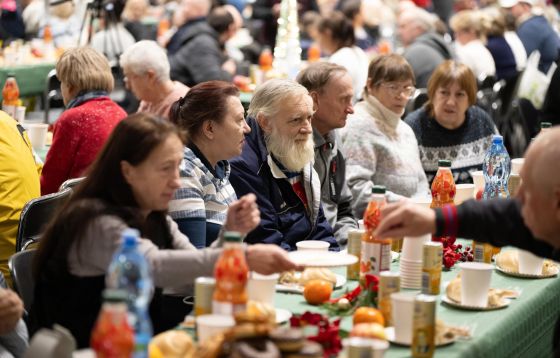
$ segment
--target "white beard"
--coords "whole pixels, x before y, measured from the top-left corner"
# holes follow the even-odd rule
[[[264,136],[265,141],[268,151],[273,154],[276,159],[289,171],[297,172],[302,171],[305,166],[314,161],[314,142],[311,134],[307,135],[307,140],[303,141],[295,141],[300,138],[299,136],[295,138],[284,137],[273,127],[272,133]]]

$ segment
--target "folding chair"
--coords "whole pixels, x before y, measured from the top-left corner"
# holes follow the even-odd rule
[[[8,263],[9,268],[13,282],[14,289],[23,300],[25,310],[29,312],[30,309],[33,302],[34,290],[34,281],[32,273],[32,262],[36,250],[34,249],[18,252],[11,256]]]

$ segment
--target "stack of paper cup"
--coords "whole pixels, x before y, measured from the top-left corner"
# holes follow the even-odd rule
[[[471,173],[472,179],[473,177],[474,189],[474,197],[476,198],[477,193],[481,190],[484,191],[485,183],[485,181],[483,171],[476,171]]]
[[[400,261],[401,287],[413,289],[420,289],[421,287],[423,248],[424,243],[430,241],[432,235],[429,234],[418,237],[404,237]]]

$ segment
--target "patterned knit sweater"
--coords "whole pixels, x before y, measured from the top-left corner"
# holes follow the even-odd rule
[[[424,107],[417,110],[406,117],[405,122],[411,126],[418,142],[422,165],[431,183],[437,171],[439,159],[447,159],[452,161],[452,170],[456,183],[472,183],[470,172],[482,169],[482,165],[486,151],[491,144],[493,134],[497,134],[497,129],[489,115],[483,110],[476,106],[472,106],[467,109],[465,121],[458,129],[450,130],[443,127],[434,119],[430,117]]]
[[[417,142],[414,133],[408,125],[400,120],[400,116],[382,105],[376,98],[367,94],[365,101],[360,102],[354,106],[354,114],[350,115],[346,127],[341,130],[342,147],[346,160],[346,174],[348,185],[352,192],[353,198],[352,204],[355,217],[362,217],[371,196],[372,185],[385,185],[389,193],[389,199],[395,198],[395,194],[407,197],[428,195],[428,183],[420,161]]]

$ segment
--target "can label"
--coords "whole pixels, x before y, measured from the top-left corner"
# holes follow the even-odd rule
[[[478,243],[480,242],[473,241],[473,251],[474,261],[477,262],[491,263],[493,254],[493,248],[490,244]]]
[[[365,230],[352,230],[348,232],[348,244],[347,249],[349,254],[356,256],[359,260],[355,264],[347,266],[347,279],[352,280],[358,280],[360,276],[360,267],[361,247],[362,243],[361,240]]]
[[[212,304],[212,300],[215,286],[215,279],[210,277],[200,277],[195,280],[195,305],[194,310],[195,316],[206,314],[211,314],[213,310]]]
[[[386,326],[392,326],[392,313],[391,294],[395,293],[400,291],[400,276],[398,273],[386,272],[381,272],[379,279],[378,304],[379,311],[380,310],[384,317]]]
[[[443,248],[441,243],[437,242],[428,242],[423,247],[423,257],[422,280],[422,294],[438,295],[440,292],[441,277],[443,253]]]
[[[430,358],[433,356],[435,348],[435,323],[436,319],[435,315],[436,309],[436,301],[435,297],[432,297],[420,295],[415,300],[414,306],[413,327],[413,336],[411,348],[412,357],[417,358]]]
[[[362,275],[369,274],[379,275],[380,272],[390,270],[391,254],[391,248],[390,244],[362,242],[361,249],[361,269],[360,271]]]

